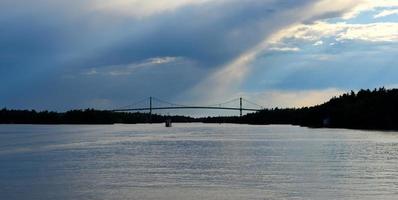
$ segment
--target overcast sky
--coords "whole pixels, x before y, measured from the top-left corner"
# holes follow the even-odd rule
[[[385,86],[390,88],[398,85],[398,0],[392,0],[111,0],[1,0],[0,8],[0,107],[24,109],[47,109],[61,111],[70,109],[91,107],[101,109],[119,107],[149,96],[153,96],[170,101],[188,104],[206,104],[220,102],[242,96],[268,107],[295,107],[319,104],[336,95],[352,90]]]

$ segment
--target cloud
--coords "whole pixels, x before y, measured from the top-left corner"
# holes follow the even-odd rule
[[[398,42],[398,23],[383,23],[357,24],[349,24],[344,22],[334,23],[330,23],[318,21],[312,24],[303,24],[287,29],[278,37],[279,41],[273,41],[280,44],[284,40],[290,40],[292,39],[297,40],[314,41],[318,41],[323,38],[328,38],[333,37],[336,41],[355,40],[363,41],[368,42]]]
[[[374,18],[380,18],[392,15],[394,15],[398,14],[398,9],[393,9],[395,10],[384,10],[381,12],[375,15],[374,14]]]
[[[312,42],[305,42],[301,44],[302,50],[297,53],[270,54],[266,53],[261,56],[253,63],[254,69],[244,83],[243,87],[255,91],[278,90],[306,90],[332,88],[339,88],[343,90],[380,87],[386,85],[398,83],[394,77],[398,74],[398,69],[395,67],[397,63],[395,58],[398,51],[398,43],[370,43],[359,41],[345,41],[332,46],[314,47]]]
[[[153,67],[165,65],[174,63],[175,64],[179,64],[176,62],[182,62],[184,58],[172,57],[158,57],[154,58],[150,58],[138,63],[132,63],[124,65],[100,66],[102,67],[92,68],[82,73],[84,75],[92,76],[95,75],[101,75],[122,76],[126,76],[130,75],[138,70],[147,69]]]
[[[144,0],[146,1],[140,0],[117,0],[107,1],[95,0],[91,2],[90,9],[94,11],[101,12],[109,13],[115,15],[122,15],[135,17],[140,18],[147,17],[158,14],[161,14],[165,12],[170,12],[184,6],[196,6],[205,3],[218,1],[216,0]]]
[[[177,60],[179,58],[175,57],[155,57],[157,58],[152,58],[148,59],[146,64],[150,64],[154,65],[165,64],[173,62]]]
[[[88,70],[90,71],[83,72],[83,75],[89,75],[87,76],[96,75],[98,74],[98,71],[94,68],[92,69]]]
[[[357,0],[357,5],[349,12],[346,13],[343,17],[343,19],[349,19],[353,18],[357,16],[361,13],[366,11],[370,11],[374,10],[378,8],[398,8],[398,2],[395,0],[359,0],[358,2]]]
[[[253,47],[243,52],[232,61],[221,67],[209,77],[194,87],[189,96],[193,96],[192,93],[200,94],[204,100],[215,99],[218,97],[233,97],[239,87],[239,85],[247,76],[250,71],[250,63],[254,61],[259,54],[265,51],[297,51],[300,49],[296,47],[286,47],[286,45],[280,43],[279,37],[284,34],[288,27],[292,27],[305,22],[310,22],[332,17],[337,17],[342,15],[353,7],[356,3],[340,0],[336,1],[328,0],[319,0],[306,5],[298,6],[276,13],[262,23],[263,27],[271,23],[275,27],[272,31],[262,35],[262,40]],[[278,24],[273,23],[278,18]]]
[[[313,45],[315,46],[319,46],[323,45],[324,42],[320,40],[320,41],[315,42]]]
[[[343,31],[338,35],[337,40],[359,40],[373,42],[398,42],[398,23],[375,23],[371,24],[364,24],[366,25],[358,24],[340,24],[335,27]]]
[[[295,52],[300,51],[300,48],[296,47],[272,47],[268,49],[270,50],[268,51],[273,51],[288,52]]]

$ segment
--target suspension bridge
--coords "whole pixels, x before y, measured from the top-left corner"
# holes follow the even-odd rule
[[[150,115],[155,110],[165,110],[188,109],[197,109],[220,110],[232,110],[239,111],[241,117],[244,111],[249,111],[256,112],[264,109],[264,107],[256,103],[250,101],[243,98],[238,98],[230,100],[226,102],[216,104],[200,106],[196,105],[185,105],[172,103],[159,99],[155,97],[150,97],[141,100],[129,105],[119,108],[110,111],[117,112],[130,112],[149,111]],[[235,102],[238,105],[230,105]],[[243,107],[246,106],[253,106],[251,107]],[[161,105],[156,104],[160,103]]]

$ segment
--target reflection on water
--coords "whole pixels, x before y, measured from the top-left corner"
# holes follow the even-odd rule
[[[335,199],[396,199],[398,195],[398,133],[329,129],[312,129],[289,126],[210,125],[206,124],[175,124],[173,128],[165,128],[161,125],[68,126],[0,125],[0,199],[171,199]]]

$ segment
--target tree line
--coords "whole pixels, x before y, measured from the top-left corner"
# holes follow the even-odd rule
[[[165,116],[154,114],[150,115],[147,113],[124,113],[96,110],[92,109],[80,110],[74,110],[62,113],[45,111],[39,112],[32,110],[10,110],[5,108],[0,111],[0,123],[5,124],[105,124],[124,123],[128,124],[143,123],[162,123],[169,118],[174,122],[193,122],[216,123],[234,123],[257,124],[265,125],[270,124],[288,124],[312,127],[322,127],[341,128],[364,129],[398,130],[398,89],[390,89],[380,88],[372,90],[361,90],[356,93],[352,91],[337,97],[332,98],[327,102],[316,106],[299,108],[286,108],[282,109],[278,108],[268,109],[238,117],[215,117],[195,118],[183,116]]]
[[[235,123],[258,124],[288,124],[312,127],[350,128],[353,129],[369,129],[392,130],[398,130],[398,89],[390,89],[380,88],[372,90],[363,89],[356,93],[352,91],[337,97],[332,98],[328,102],[318,105],[310,107],[281,109],[277,108],[271,109],[267,109],[254,113],[248,114],[242,117],[223,117],[203,118],[202,121],[210,123]]]
[[[175,122],[192,122],[196,120],[190,117],[182,116],[166,116],[155,114],[150,115],[149,113],[126,113],[106,111],[96,110],[92,109],[78,110],[72,110],[64,113],[52,112],[46,111],[38,112],[34,110],[10,110],[3,108],[5,109],[0,110],[0,123],[5,124],[108,124],[123,123],[127,124],[146,123],[163,123],[166,119],[170,119]]]

